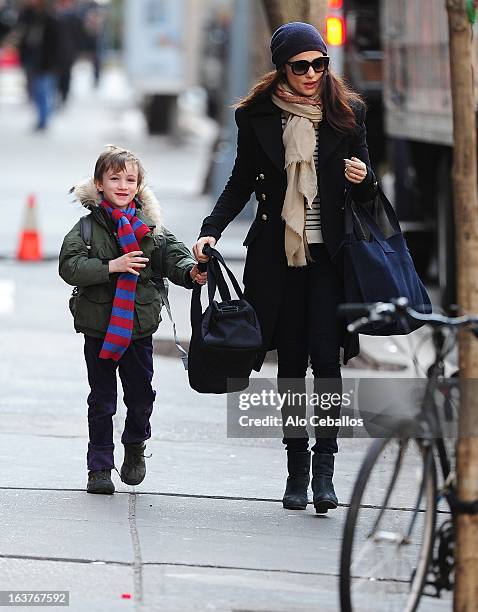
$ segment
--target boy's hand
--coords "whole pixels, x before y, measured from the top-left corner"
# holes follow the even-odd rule
[[[214,247],[216,243],[216,239],[211,236],[207,236],[199,239],[194,245],[192,249],[195,259],[199,262],[207,262],[209,258],[203,254],[202,250],[205,244],[209,244],[212,247]]]
[[[133,251],[120,257],[109,261],[109,273],[122,273],[127,272],[139,276],[138,268],[144,268],[149,259],[141,256],[144,253],[141,251]]]
[[[204,285],[207,281],[207,271],[201,272],[199,270],[197,264],[191,268],[190,273],[191,279],[195,282],[201,285]]]

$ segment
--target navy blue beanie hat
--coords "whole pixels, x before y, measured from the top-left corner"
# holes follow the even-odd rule
[[[317,29],[310,24],[301,22],[290,22],[279,27],[272,36],[270,45],[272,56],[272,61],[278,69],[282,66],[292,57],[300,53],[307,51],[319,51],[327,56],[327,47],[321,35]]]

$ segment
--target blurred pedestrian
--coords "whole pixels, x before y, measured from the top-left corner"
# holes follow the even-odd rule
[[[56,91],[56,85],[60,56],[60,43],[58,22],[50,9],[48,0],[29,0],[19,18],[18,27],[20,36],[19,45],[20,59],[26,75],[29,94],[36,107],[38,118],[36,126],[37,131],[46,129],[53,110]]]
[[[94,86],[98,87],[100,81],[104,54],[104,34],[105,18],[104,9],[95,2],[89,2],[86,6],[83,12],[83,49],[90,58],[92,62],[94,82]]]
[[[74,0],[57,0],[56,5],[56,16],[58,20],[59,28],[59,37],[60,53],[58,69],[58,89],[62,104],[66,103],[70,89],[72,68],[76,60],[82,44],[83,25]]]
[[[214,245],[228,225],[245,206],[254,190],[258,201],[257,214],[244,242],[248,249],[244,272],[245,294],[255,308],[261,323],[264,345],[255,367],[260,370],[267,351],[276,348],[278,355],[278,387],[280,392],[305,391],[305,378],[310,359],[314,378],[314,390],[341,393],[340,346],[344,349],[343,362],[358,354],[358,336],[349,334],[337,315],[337,305],[344,300],[343,272],[340,247],[344,239],[344,194],[350,187],[357,202],[372,200],[378,188],[370,165],[365,128],[365,106],[360,96],[349,89],[339,75],[330,70],[326,44],[317,29],[308,23],[293,22],[280,26],[271,39],[272,61],[277,69],[265,75],[237,105],[236,120],[238,126],[237,155],[232,174],[211,214],[203,220],[199,239],[192,249],[198,261],[207,260],[201,251],[205,243]],[[308,446],[308,432],[303,425],[286,427],[288,416],[303,418],[306,414],[304,405],[286,402],[282,414],[284,434],[283,441],[287,451],[288,477],[282,506],[289,509],[306,509],[311,456]],[[318,415],[333,418],[334,428],[316,428],[312,473],[313,502],[318,513],[337,507],[338,502],[332,480],[341,405],[337,405]]]
[[[200,66],[200,80],[207,93],[207,114],[217,121],[222,122],[224,111],[225,82],[227,78],[228,58],[228,48],[230,37],[230,17],[225,9],[217,9],[213,14],[204,29],[203,44]]]
[[[75,195],[90,212],[91,242],[88,249],[79,221],[66,236],[60,253],[59,273],[66,282],[79,288],[74,320],[75,330],[84,334],[84,352],[91,391],[88,397],[89,442],[87,455],[88,477],[87,491],[91,493],[110,494],[115,490],[110,473],[114,466],[113,419],[117,405],[117,369],[123,386],[127,415],[121,440],[124,445],[124,460],[120,474],[122,481],[130,485],[142,483],[146,473],[144,457],[145,441],[151,437],[150,419],[156,392],[152,389],[153,366],[152,335],[158,328],[162,303],[158,290],[151,281],[154,273],[190,290],[194,282],[206,283],[206,273],[200,273],[189,250],[162,225],[160,207],[154,195],[144,184],[144,173],[140,160],[129,151],[109,146],[97,159],[93,178],[75,188]]]
[[[11,4],[5,0],[0,0],[0,46],[3,45],[5,40],[10,33],[13,29],[16,23],[17,18],[17,14],[15,10]]]

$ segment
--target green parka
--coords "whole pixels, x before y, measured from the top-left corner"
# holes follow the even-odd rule
[[[79,288],[74,323],[75,331],[101,338],[105,336],[110,318],[118,274],[109,274],[108,262],[122,255],[116,233],[116,227],[105,210],[98,205],[100,201],[94,184],[91,180],[77,186],[74,191],[76,197],[90,212],[92,223],[91,248],[88,248],[81,236],[79,221],[64,238],[59,259],[59,274],[66,283]],[[161,320],[162,300],[152,280],[153,273],[161,275],[175,284],[191,289],[193,284],[189,273],[195,262],[188,248],[161,224],[161,215],[158,202],[150,189],[144,188],[138,193],[137,216],[152,229],[140,242],[140,248],[149,260],[145,268],[141,269],[137,284],[132,339],[148,336],[156,331]]]

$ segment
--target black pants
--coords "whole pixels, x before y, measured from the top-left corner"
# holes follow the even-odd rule
[[[322,244],[310,245],[310,253],[314,260],[305,267],[288,269],[286,293],[276,329],[276,337],[278,353],[278,384],[279,392],[305,392],[305,376],[310,362],[314,378],[314,391],[318,394],[325,392],[341,393],[340,349],[342,325],[337,316],[337,305],[343,301],[343,281],[331,261],[325,246]],[[338,427],[315,428],[316,443],[312,448],[313,452],[334,453],[338,451],[337,441]],[[308,434],[305,427],[283,427],[284,435],[283,442],[289,451],[306,451],[308,447]],[[282,411],[283,425],[290,415],[305,417],[306,405],[286,404]],[[336,418],[340,417],[340,405],[325,410],[314,410],[317,416]],[[328,381],[326,390],[320,379],[334,379]]]
[[[72,65],[64,65],[59,73],[58,82],[58,89],[61,99],[61,103],[66,103],[69,95],[70,90],[72,69]]]
[[[151,437],[150,417],[152,413],[155,393],[151,385],[153,374],[153,349],[151,336],[132,341],[120,360],[116,362],[110,359],[99,359],[99,354],[104,340],[85,335],[84,353],[88,372],[88,379],[91,391],[88,397],[88,412],[89,440],[87,458],[88,469],[94,471],[114,468],[113,417],[117,408],[117,368],[122,384],[127,412],[124,429],[121,440],[123,444],[139,443]]]

